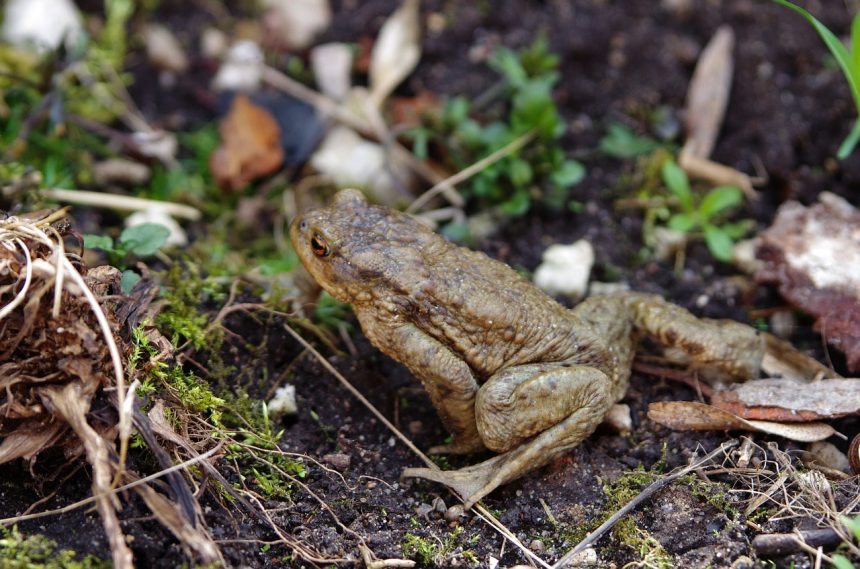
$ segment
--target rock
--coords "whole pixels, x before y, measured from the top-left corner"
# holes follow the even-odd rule
[[[380,145],[364,139],[354,131],[344,126],[335,126],[330,130],[317,150],[310,159],[311,165],[320,173],[332,179],[335,185],[341,188],[358,187],[366,190],[373,201],[386,204],[392,203],[399,195],[395,189],[393,179],[386,165],[386,150]]]
[[[464,514],[464,507],[460,504],[455,504],[446,510],[444,514],[444,519],[449,522],[454,522],[459,520]]]
[[[339,471],[343,471],[349,468],[351,461],[350,456],[342,453],[334,453],[330,454],[323,455],[323,461]]]
[[[157,206],[153,206],[152,208],[136,212],[129,216],[125,221],[126,227],[134,227],[146,223],[153,223],[161,225],[167,228],[170,231],[166,244],[174,246],[183,247],[188,244],[188,239],[186,234],[177,221],[162,209]]]
[[[273,44],[293,50],[301,50],[307,48],[317,36],[328,28],[331,22],[332,15],[328,0],[264,0],[265,13],[263,19],[267,33]]]
[[[590,272],[594,261],[594,249],[587,240],[580,240],[570,245],[552,245],[542,254],[542,262],[535,272],[534,281],[537,286],[550,294],[560,294],[576,299],[583,297],[587,289]]]
[[[227,54],[229,47],[229,41],[227,35],[217,28],[205,28],[200,37],[200,49],[202,57],[209,59],[220,59]]]
[[[276,390],[272,399],[268,401],[267,406],[270,417],[277,420],[282,417],[296,414],[298,410],[297,408],[295,386],[289,384],[285,384]]]
[[[349,93],[351,85],[351,76],[353,60],[353,49],[345,43],[328,43],[314,47],[310,53],[310,62],[318,88],[325,95],[337,101],[343,101]]]
[[[187,70],[189,66],[189,61],[180,43],[169,29],[161,25],[155,24],[149,24],[144,27],[142,32],[148,58],[151,64],[160,70],[175,73],[181,73]]]
[[[261,82],[264,65],[264,57],[261,49],[255,42],[248,40],[243,40],[235,43],[228,51],[212,82],[212,89],[216,91],[229,91],[252,92],[258,89]]]
[[[100,185],[119,184],[138,185],[143,184],[150,179],[150,168],[144,164],[135,161],[119,158],[112,158],[95,163],[92,168],[93,177],[95,182]]]
[[[39,52],[57,49],[63,43],[69,48],[74,46],[83,32],[82,21],[76,6],[72,0],[8,0],[4,13],[2,29],[0,27],[0,39],[17,47],[34,49]]]

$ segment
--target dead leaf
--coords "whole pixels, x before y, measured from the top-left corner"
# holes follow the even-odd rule
[[[732,29],[725,25],[719,28],[701,54],[688,89],[685,110],[685,120],[687,131],[687,137],[684,147],[684,152],[700,158],[707,158],[711,155],[724,119],[731,89],[734,67],[733,53],[734,37]]]
[[[674,430],[691,431],[732,430],[759,431],[802,442],[811,442],[823,440],[837,433],[829,424],[821,423],[788,424],[764,421],[749,421],[716,407],[702,403],[675,401],[653,403],[649,405],[648,415],[649,419]]]
[[[828,419],[860,414],[860,382],[856,379],[828,379],[809,383],[783,378],[771,378],[751,381],[737,386],[730,390],[715,392],[710,400],[713,405],[747,419],[758,419],[788,422],[805,422],[813,420]]]
[[[371,54],[369,77],[371,100],[379,107],[390,94],[413,70],[420,60],[421,52],[421,34],[419,16],[419,0],[404,0],[401,6],[383,24]]]
[[[275,172],[283,164],[284,155],[280,140],[280,129],[274,117],[266,110],[252,103],[246,95],[241,94],[234,99],[228,114],[221,122],[219,128],[223,144],[210,156],[210,167],[219,185],[224,188],[235,191],[243,187],[252,180]]]
[[[839,196],[825,192],[819,196],[819,202],[809,207],[794,201],[789,201],[780,206],[772,226],[761,234],[758,256],[765,264],[755,275],[758,282],[777,283],[781,294],[790,302],[816,318],[815,327],[831,345],[845,352],[849,371],[860,371],[860,240],[857,229],[860,225],[860,211]]]

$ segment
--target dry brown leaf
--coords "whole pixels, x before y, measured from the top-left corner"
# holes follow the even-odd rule
[[[794,201],[788,201],[781,205],[772,226],[761,234],[758,256],[765,264],[756,274],[757,281],[777,283],[781,294],[790,302],[816,318],[815,328],[823,334],[829,343],[845,353],[849,371],[860,371],[860,240],[857,236],[857,229],[860,225],[860,212],[847,201],[826,191],[819,196],[819,202],[808,207]]]
[[[735,430],[758,431],[781,436],[795,441],[808,442],[823,440],[835,434],[835,430],[829,425],[822,423],[788,424],[764,421],[748,421],[729,412],[707,404],[696,402],[673,401],[653,403],[649,405],[648,418],[674,430],[702,431],[717,430]]]
[[[803,382],[790,379],[772,378],[751,381],[737,386],[730,390],[715,392],[710,400],[713,405],[746,419],[752,419],[788,422],[805,422],[822,419],[830,419],[860,414],[860,382],[856,379],[829,379],[812,382]]]
[[[383,24],[371,54],[369,77],[371,100],[379,107],[390,94],[413,70],[420,60],[421,52],[421,36],[418,0],[404,0],[401,6]]]
[[[266,110],[252,103],[246,95],[242,94],[234,99],[228,114],[221,122],[219,128],[223,144],[210,156],[210,167],[220,187],[232,190],[238,190],[253,180],[274,172],[283,164],[284,155],[280,139],[280,129],[274,117]]]
[[[734,66],[733,56],[734,36],[732,29],[725,25],[719,28],[701,54],[688,89],[685,110],[685,120],[687,131],[687,137],[683,152],[701,158],[707,158],[711,155],[724,119],[731,89]]]

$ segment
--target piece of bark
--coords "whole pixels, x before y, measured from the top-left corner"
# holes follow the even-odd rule
[[[856,379],[829,379],[809,383],[796,381],[791,379],[771,378],[750,381],[736,386],[732,389],[714,392],[711,398],[711,404],[745,419],[785,422],[806,422],[860,414],[860,382]]]
[[[809,207],[794,201],[785,202],[779,209],[774,224],[760,236],[758,256],[765,263],[756,274],[756,281],[777,284],[780,292],[787,300],[816,318],[815,327],[831,345],[845,353],[849,371],[860,371],[860,211],[839,196],[826,192],[819,195],[819,202]]]

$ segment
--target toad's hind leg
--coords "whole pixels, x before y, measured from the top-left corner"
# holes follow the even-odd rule
[[[479,390],[475,409],[479,432],[487,448],[504,453],[478,464],[453,471],[444,471],[426,468],[405,469],[402,476],[424,478],[447,485],[461,495],[469,507],[498,487],[550,461],[580,443],[600,424],[609,408],[615,401],[612,386],[605,373],[590,366],[556,364],[531,364],[507,369],[489,379]]]
[[[623,296],[636,328],[650,335],[667,347],[678,348],[687,354],[694,366],[706,369],[716,369],[736,380],[745,380],[757,377],[765,350],[765,339],[758,331],[747,325],[728,320],[699,319],[682,307],[669,303],[658,297],[650,295],[632,293]]]

